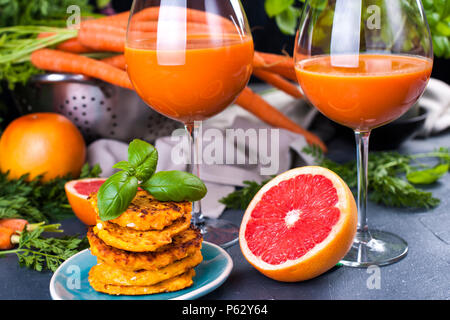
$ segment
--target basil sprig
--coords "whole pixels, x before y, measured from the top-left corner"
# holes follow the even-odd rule
[[[173,201],[177,202],[188,201],[197,201],[203,198],[207,192],[206,186],[198,177],[189,173],[178,171],[163,171],[155,173],[158,160],[158,152],[152,145],[144,141],[136,139],[130,143],[128,150],[128,161],[120,161],[112,167],[121,170],[110,177],[106,181],[100,188],[98,192],[98,207],[100,219],[106,221],[114,219],[120,216],[127,208],[135,197],[139,187],[153,195],[158,201]]]
[[[207,191],[205,186],[199,178],[186,172],[178,171],[162,171],[157,173],[156,173],[147,181],[140,186],[142,188],[151,194],[160,201],[172,201],[179,202],[194,198],[202,198],[205,196]]]

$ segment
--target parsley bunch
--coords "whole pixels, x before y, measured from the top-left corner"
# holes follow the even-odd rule
[[[20,265],[37,271],[50,270],[54,272],[64,261],[80,251],[88,247],[87,237],[81,238],[77,236],[69,236],[58,238],[46,238],[41,236],[45,232],[64,232],[59,229],[60,224],[48,225],[41,223],[32,226],[32,228],[27,228],[21,232],[18,241],[18,247],[12,250],[0,251],[0,258],[8,254],[16,254],[19,260]]]

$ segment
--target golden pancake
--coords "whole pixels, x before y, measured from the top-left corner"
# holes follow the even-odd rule
[[[89,276],[89,281],[94,290],[112,295],[144,295],[176,291],[184,289],[191,286],[193,283],[192,279],[195,275],[195,271],[192,269],[183,274],[167,280],[161,282],[154,285],[146,286],[128,286],[114,285],[106,284],[98,280],[93,277]]]
[[[122,227],[126,227],[132,229],[141,231],[154,230],[161,230],[168,226],[185,215],[191,214],[192,208],[191,202],[162,202],[157,200],[146,191],[139,190],[126,211],[117,218],[109,221]],[[97,198],[97,194],[93,194],[89,197],[89,201],[98,215]]]
[[[154,270],[162,268],[178,260],[183,259],[201,249],[202,240],[202,236],[199,229],[192,226],[190,228],[174,236],[172,243],[161,247],[156,252],[131,252],[118,249],[107,245],[93,232],[93,228],[90,228],[87,234],[91,249],[91,253],[108,264],[126,271],[147,270]]]
[[[125,228],[108,221],[98,221],[97,225],[93,228],[95,234],[108,245],[123,250],[135,252],[143,252],[154,251],[163,246],[171,243],[174,236],[188,229],[191,222],[191,214],[188,214],[177,220],[172,224],[162,230],[140,231],[128,228]]]
[[[125,271],[109,265],[102,261],[101,261],[95,266],[90,269],[90,276],[103,283],[111,285],[134,286],[150,286],[182,274],[200,264],[203,259],[201,252],[197,251],[194,255],[185,258],[163,268],[151,271]]]

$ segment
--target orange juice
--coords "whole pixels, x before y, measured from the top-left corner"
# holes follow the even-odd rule
[[[188,123],[207,119],[220,112],[232,103],[247,84],[252,72],[252,64],[254,49],[251,37],[242,39],[239,35],[231,35],[215,39],[210,35],[192,35],[185,38],[184,49],[161,49],[155,39],[134,42],[132,47],[126,46],[125,53],[128,73],[136,91],[147,104],[157,111],[173,119]]]
[[[369,54],[349,56],[319,56],[299,61],[296,66],[296,71],[299,82],[306,96],[315,107],[330,119],[355,130],[366,131],[380,126],[396,119],[406,112],[421,96],[431,75],[433,60],[412,56]],[[343,67],[349,61],[351,66]]]

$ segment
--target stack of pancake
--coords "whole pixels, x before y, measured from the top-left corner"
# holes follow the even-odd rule
[[[126,211],[118,218],[108,221],[100,221],[98,217],[97,225],[89,229],[88,236],[91,248],[91,253],[97,257],[98,264],[91,269],[89,275],[89,281],[92,287],[97,291],[115,295],[141,295],[175,291],[183,289],[192,285],[195,272],[193,268],[203,261],[201,253],[202,236],[199,230],[190,225],[192,206],[190,202],[162,202],[158,201],[145,191],[139,191]],[[97,212],[97,198],[94,193],[88,200]]]

